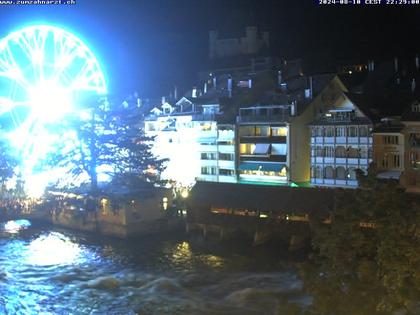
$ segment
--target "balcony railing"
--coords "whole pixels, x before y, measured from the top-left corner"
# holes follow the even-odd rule
[[[338,164],[347,165],[363,165],[368,166],[370,161],[372,160],[371,158],[363,157],[354,158],[350,157],[346,158],[347,157],[322,157],[312,156],[311,159],[311,164],[335,164],[340,165]]]
[[[252,161],[279,162],[286,162],[287,160],[287,156],[285,155],[260,155],[244,154],[240,154],[240,161]]]
[[[329,144],[334,144],[332,143],[341,144],[371,144],[373,141],[371,136],[346,136],[348,137],[342,136],[312,136],[311,139],[311,143],[317,144],[315,143],[324,144],[322,143]]]
[[[237,121],[238,123],[257,122],[288,122],[290,115],[289,113],[283,113],[285,114],[275,115],[269,115],[271,116],[265,115],[259,115],[239,116],[237,117]]]
[[[240,137],[240,142],[243,143],[287,143],[287,137],[285,136],[272,136],[268,135],[264,136],[258,136],[244,135]]]
[[[154,114],[150,114],[145,117],[146,122],[147,121],[154,121],[158,119],[156,118],[163,117],[168,117],[187,116],[191,116],[193,121],[214,121],[216,116],[216,113],[211,113],[205,114],[196,111],[194,112],[190,111],[192,112],[174,112],[170,114],[165,114],[163,113],[158,115]]]
[[[214,114],[193,114],[192,116],[192,120],[195,121],[214,121],[216,115]]]

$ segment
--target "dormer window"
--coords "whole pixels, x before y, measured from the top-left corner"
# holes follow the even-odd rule
[[[162,105],[162,110],[165,115],[168,115],[172,113],[173,109],[171,105],[167,103],[166,103]]]
[[[412,112],[419,113],[420,111],[420,103],[418,102],[416,102],[412,104]]]

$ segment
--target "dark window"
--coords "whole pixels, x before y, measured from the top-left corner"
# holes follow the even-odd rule
[[[219,159],[222,160],[230,161],[234,160],[234,156],[233,154],[219,153]]]
[[[234,171],[233,170],[223,169],[219,169],[219,175],[226,176],[230,176],[234,175]]]

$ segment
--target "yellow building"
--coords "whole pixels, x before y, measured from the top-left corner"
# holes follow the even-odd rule
[[[401,184],[406,188],[408,192],[413,192],[420,193],[420,102],[414,101],[406,110],[401,119],[404,125],[404,129],[402,131],[404,138],[404,142],[405,152],[403,156],[404,168],[401,178]]]
[[[261,106],[241,108],[237,118],[238,142],[238,173],[240,182],[288,183],[289,179],[288,173],[289,165],[288,150],[289,152],[289,121],[291,113],[291,105],[269,105],[265,106]]]
[[[404,126],[398,119],[384,118],[379,125],[376,126],[373,133],[374,143],[374,163],[375,169],[378,173],[378,178],[385,179],[394,179],[399,180],[401,175],[404,170],[404,165],[405,139],[403,132]]]
[[[372,123],[366,114],[356,105],[358,100],[354,101],[356,97],[347,95],[348,90],[337,76],[332,76],[329,82],[300,114],[292,119],[290,123],[290,179],[294,182],[309,182],[315,186],[327,186],[338,187],[357,186],[354,170],[359,169],[367,170],[371,160],[372,140],[370,133]]]

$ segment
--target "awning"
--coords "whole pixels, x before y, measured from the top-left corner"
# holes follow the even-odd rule
[[[239,170],[245,171],[243,170],[259,171],[257,170],[264,171],[270,171],[279,172],[286,166],[284,163],[266,162],[242,162],[239,166]]]
[[[257,143],[255,147],[255,149],[253,153],[254,154],[267,155],[270,147],[270,144],[265,144]]]
[[[272,144],[271,154],[274,155],[286,155],[287,153],[287,144]]]

